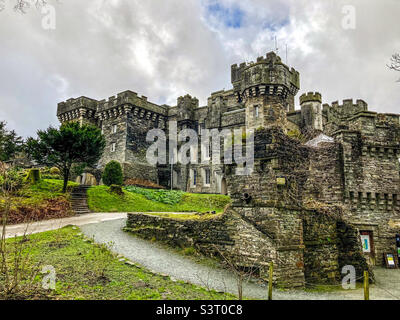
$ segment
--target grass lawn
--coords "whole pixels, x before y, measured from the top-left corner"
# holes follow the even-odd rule
[[[109,188],[105,186],[96,186],[88,189],[88,205],[91,210],[97,212],[198,212],[202,213],[211,211],[222,212],[227,204],[231,201],[229,196],[220,195],[183,193],[178,203],[173,204],[169,204],[159,201],[147,199],[145,195],[131,191],[124,190],[124,195],[120,196],[109,192]]]
[[[173,281],[168,277],[154,274],[139,266],[126,264],[117,257],[105,246],[99,246],[84,238],[77,227],[67,227],[59,230],[32,235],[25,243],[32,259],[31,264],[39,262],[41,266],[46,265],[54,266],[56,273],[56,289],[52,291],[46,291],[46,295],[41,294],[38,298],[63,299],[88,299],[101,300],[105,299],[122,300],[189,300],[220,299],[236,299],[233,295],[206,290],[206,289],[179,281]],[[37,283],[41,284],[41,274],[37,279]],[[17,240],[7,240],[10,245]],[[34,294],[27,297],[34,298]]]
[[[28,206],[37,205],[42,203],[47,200],[57,199],[61,198],[66,199],[69,197],[69,192],[65,194],[62,193],[63,185],[63,180],[47,179],[43,179],[36,184],[32,185],[27,185],[22,188],[16,195],[14,201],[15,205],[22,206]],[[70,191],[74,187],[79,185],[74,182],[68,182],[68,191]]]

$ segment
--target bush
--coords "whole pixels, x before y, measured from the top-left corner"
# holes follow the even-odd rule
[[[4,173],[0,175],[0,185],[2,189],[9,191],[15,191],[20,189],[23,185],[23,171],[21,171],[15,168],[13,168],[3,172]]]
[[[102,176],[103,182],[104,184],[108,186],[115,185],[122,185],[123,183],[123,175],[122,168],[119,162],[115,161],[110,161],[106,166]]]
[[[60,175],[61,173],[60,169],[56,167],[52,167],[50,170],[50,174],[53,175]]]
[[[122,189],[121,185],[114,185],[114,184],[110,186],[110,192],[113,193],[117,194],[122,196],[124,194]]]

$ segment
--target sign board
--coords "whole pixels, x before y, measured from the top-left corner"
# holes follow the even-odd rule
[[[398,258],[400,262],[400,234],[397,234],[396,237],[396,243]]]
[[[386,266],[388,268],[397,268],[397,264],[395,258],[395,254],[390,253],[386,253],[384,254],[385,258]]]
[[[370,235],[360,235],[363,249],[364,254],[365,253],[371,253],[371,246]]]

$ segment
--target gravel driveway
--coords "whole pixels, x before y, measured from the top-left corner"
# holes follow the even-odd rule
[[[122,255],[133,262],[141,265],[155,273],[168,275],[173,279],[186,281],[197,285],[235,294],[237,293],[235,277],[230,272],[223,269],[218,269],[196,263],[191,259],[183,256],[165,248],[161,245],[140,239],[122,230],[126,223],[126,219],[120,219],[118,220],[108,221],[87,225],[81,226],[81,230],[86,236],[94,238],[95,242],[100,243],[113,243],[112,251]],[[273,300],[326,300],[363,299],[363,293],[362,289],[347,291],[340,291],[331,293],[319,292],[308,292],[301,290],[291,290],[285,291],[276,289],[273,293]],[[377,286],[371,285],[370,299],[395,299],[400,297],[400,270],[395,270],[377,269],[376,274],[378,282]],[[267,286],[253,283],[246,283],[244,286],[244,296],[259,299],[267,299]],[[395,285],[396,289],[392,290]]]

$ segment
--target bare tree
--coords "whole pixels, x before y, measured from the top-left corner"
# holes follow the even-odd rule
[[[221,251],[215,244],[213,247],[223,259],[223,263],[225,264],[226,268],[230,270],[235,277],[237,282],[238,298],[239,300],[243,300],[243,287],[244,283],[248,282],[252,279],[260,277],[260,270],[264,261],[265,252],[260,252],[259,258],[254,260],[251,263],[249,258],[245,255],[243,253],[239,247],[235,247],[229,254]]]
[[[392,70],[399,71],[400,71],[400,54],[398,53],[396,53],[392,55],[390,62],[390,64],[388,64],[388,68]],[[400,79],[397,81],[400,82]]]
[[[393,53],[390,64],[387,66],[391,69],[396,71],[400,71],[400,54],[398,53],[394,54]]]
[[[31,294],[37,291],[37,283],[35,283],[35,279],[39,272],[39,268],[40,262],[33,261],[31,253],[35,245],[27,235],[27,230],[29,225],[27,222],[24,234],[21,238],[7,240],[7,226],[10,213],[14,204],[14,197],[18,187],[18,183],[13,176],[13,171],[7,168],[4,164],[0,162],[0,212],[1,216],[0,227],[0,299],[13,297],[17,299]]]
[[[28,9],[30,9],[32,5],[36,6],[36,8],[40,8],[47,4],[48,0],[15,0],[13,6],[14,10],[17,12],[24,14],[26,13]],[[0,0],[0,11],[4,10],[6,6],[6,0]]]

